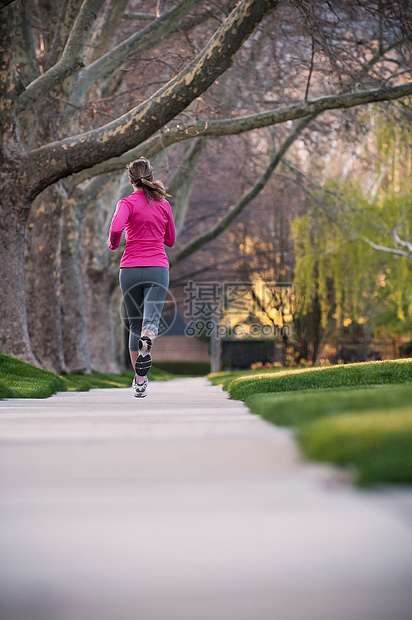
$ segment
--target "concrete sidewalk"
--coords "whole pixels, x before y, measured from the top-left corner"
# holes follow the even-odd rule
[[[0,402],[0,618],[8,620],[412,620],[412,489],[361,491],[348,484],[339,470],[320,464],[304,462],[299,455],[290,430],[278,428],[249,413],[243,403],[229,400],[220,387],[211,386],[206,379],[184,379],[150,383],[147,399],[135,399],[130,389],[96,390],[86,393],[60,393],[48,400],[8,400]]]

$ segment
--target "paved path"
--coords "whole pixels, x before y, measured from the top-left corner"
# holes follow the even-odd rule
[[[412,490],[360,491],[347,484],[338,470],[321,464],[305,463],[299,458],[290,430],[278,428],[249,413],[242,403],[229,400],[220,387],[212,387],[204,378],[151,383],[149,397],[137,401],[128,389],[94,390],[88,393],[61,393],[47,400],[12,400],[0,402],[0,616],[2,620],[412,620]]]

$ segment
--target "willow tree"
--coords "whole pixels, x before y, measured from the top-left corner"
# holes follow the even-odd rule
[[[385,339],[392,339],[399,335],[409,335],[412,327],[412,265],[408,257],[380,252],[354,236],[349,240],[345,229],[322,213],[308,214],[294,222],[296,257],[296,268],[294,286],[297,303],[294,324],[301,357],[315,362],[322,342],[339,343],[351,339],[355,340],[356,334],[362,334],[362,340],[367,346],[373,337],[379,336]],[[362,207],[362,218],[366,215],[376,221],[382,219],[382,211],[400,214],[405,200],[412,197],[404,194],[396,197],[388,195],[380,204],[357,203]],[[359,219],[354,216],[350,219],[354,230],[360,224]]]
[[[309,198],[309,209],[307,214],[295,221],[293,226],[296,252],[295,290],[298,299],[296,321],[301,348],[305,349],[309,334],[315,359],[320,339],[337,340],[347,338],[357,330],[368,344],[374,335],[389,339],[409,334],[412,327],[412,212],[411,205],[412,197],[410,139],[410,129],[405,120],[388,118],[376,110],[366,119],[369,129],[363,150],[359,153],[363,162],[352,170],[351,180],[343,184],[329,181],[325,187],[312,190],[306,187]],[[302,352],[302,356],[307,357],[307,352]]]

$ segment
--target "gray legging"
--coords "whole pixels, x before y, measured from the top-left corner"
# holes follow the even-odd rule
[[[146,328],[152,330],[157,337],[160,319],[169,284],[169,271],[168,267],[151,266],[147,267],[122,267],[120,271],[119,280],[128,317],[130,333],[129,340],[129,350],[138,352],[138,344],[142,330]]]

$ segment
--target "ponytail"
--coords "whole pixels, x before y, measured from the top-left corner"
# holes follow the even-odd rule
[[[165,185],[160,181],[153,181],[153,169],[149,162],[146,158],[142,157],[126,166],[128,173],[130,182],[136,187],[143,190],[145,194],[148,203],[153,200],[163,200],[170,195],[166,193]]]

